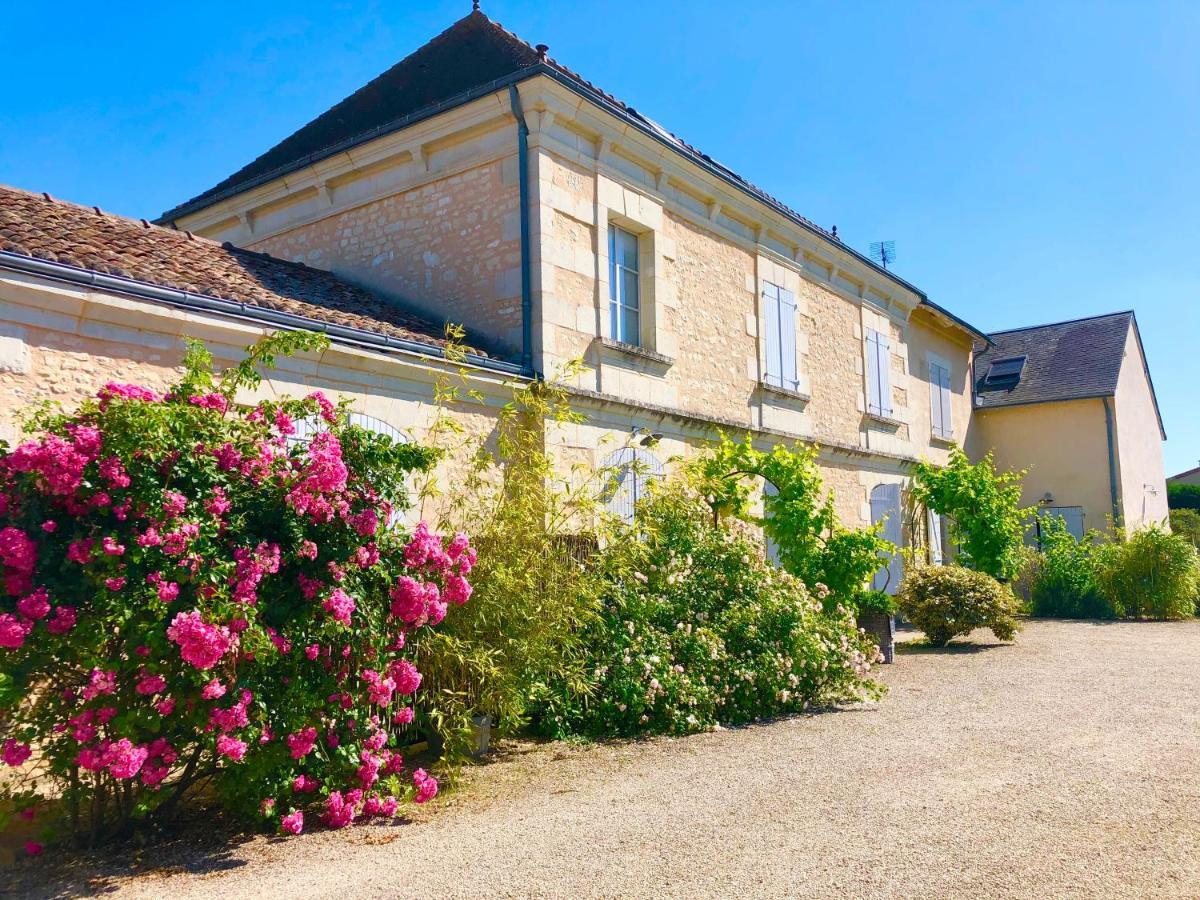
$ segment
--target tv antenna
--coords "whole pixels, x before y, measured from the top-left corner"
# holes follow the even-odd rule
[[[889,268],[890,264],[894,263],[896,258],[895,241],[890,240],[884,241],[874,242],[870,244],[870,259],[875,262],[885,269]]]

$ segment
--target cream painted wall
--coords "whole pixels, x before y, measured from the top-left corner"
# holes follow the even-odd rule
[[[1053,506],[1083,506],[1085,528],[1108,530],[1112,515],[1104,408],[1100,400],[1090,399],[975,411],[974,449],[980,455],[992,451],[999,470],[1029,470],[1023,481],[1022,504],[1029,506],[1037,504],[1047,492],[1053,494]]]
[[[1123,512],[1126,529],[1131,531],[1149,524],[1167,522],[1168,509],[1161,433],[1156,413],[1151,385],[1146,374],[1145,362],[1135,330],[1136,324],[1129,329],[1115,397],[1115,422]]]

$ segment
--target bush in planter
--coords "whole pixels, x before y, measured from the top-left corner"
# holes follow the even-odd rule
[[[1123,541],[1102,546],[1096,554],[1095,577],[1100,592],[1119,616],[1160,619],[1184,619],[1195,615],[1200,566],[1196,550],[1185,537],[1169,533],[1156,525],[1136,532]]]
[[[1042,562],[1031,584],[1031,611],[1034,616],[1077,618],[1110,619],[1118,617],[1118,609],[1101,593],[1096,577],[1097,536],[1092,531],[1080,541],[1071,534],[1062,518],[1058,516],[1045,516],[1041,521]]]
[[[1011,590],[984,573],[954,565],[921,567],[909,570],[897,598],[904,616],[923,632],[932,646],[945,646],[953,637],[965,635],[980,627],[990,628],[997,639],[1010,641],[1020,628],[1016,620],[1017,602]]]
[[[852,613],[844,607],[830,612],[792,575],[764,561],[759,534],[739,520],[714,520],[708,501],[683,480],[675,480],[639,505],[637,523],[616,533],[600,558],[607,584],[601,617],[585,634],[591,654],[593,689],[584,696],[549,685],[539,723],[549,734],[602,736],[653,733],[684,734],[802,710],[813,704],[877,696],[881,689],[866,676],[878,656],[878,648],[857,630]]]
[[[291,833],[302,829],[306,811],[337,827],[358,817],[395,813],[399,794],[423,801],[436,792],[436,781],[419,769],[407,787],[398,779],[404,762],[388,748],[392,723],[412,718],[409,698],[421,683],[409,646],[470,593],[466,577],[476,555],[462,535],[447,543],[422,528],[410,539],[387,526],[391,511],[404,503],[405,474],[430,465],[431,453],[349,426],[344,412],[319,394],[242,409],[232,401],[238,389],[258,384],[257,365],[271,365],[275,353],[322,346],[318,336],[294,333],[275,336],[252,348],[245,362],[216,379],[206,350],[192,343],[182,379],[165,397],[135,386],[110,384],[69,416],[44,409],[29,422],[36,436],[13,449],[0,448],[0,708],[6,725],[5,763],[20,764],[37,748],[36,768],[7,789],[11,799],[29,798],[44,778],[63,799],[70,831],[94,839],[125,830],[141,818],[166,817],[184,794],[206,784],[230,812]],[[320,417],[325,427],[306,447],[288,442],[296,419]]]

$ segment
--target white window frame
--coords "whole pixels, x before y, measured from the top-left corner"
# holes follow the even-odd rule
[[[613,340],[635,346],[642,346],[643,321],[641,274],[641,243],[639,235],[625,228],[610,222],[608,226],[609,254],[609,333]],[[632,267],[618,260],[619,242],[624,238],[630,239],[634,249]],[[628,297],[626,274],[632,275],[633,297]],[[632,316],[636,324],[631,330],[629,320]]]
[[[864,338],[866,361],[866,400],[867,412],[871,415],[891,418],[894,414],[892,404],[890,376],[890,337],[866,326]]]
[[[797,304],[795,294],[779,285],[764,280],[762,294],[762,309],[765,359],[764,380],[766,384],[794,391],[799,391],[799,379],[797,358],[796,317]]]
[[[367,431],[387,436],[397,443],[412,443],[413,439],[409,434],[381,419],[355,411],[347,413],[347,424],[360,427]],[[295,432],[286,438],[289,447],[307,448],[316,434],[327,430],[327,423],[318,416],[310,416],[294,422]],[[414,502],[405,510],[394,510],[391,515],[387,524],[392,527],[398,524],[415,525],[420,517],[420,504]],[[405,488],[410,500],[416,500],[413,484],[417,473],[410,473]]]
[[[944,440],[954,439],[953,416],[953,392],[951,386],[952,368],[946,360],[934,354],[929,354],[927,358],[928,372],[928,384],[930,395],[930,409],[931,435]]]

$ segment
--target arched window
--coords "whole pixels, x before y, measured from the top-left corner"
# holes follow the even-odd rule
[[[873,524],[883,523],[882,537],[899,549],[903,543],[902,532],[901,487],[898,483],[876,485],[870,494],[871,520]],[[872,589],[886,591],[893,594],[898,590],[903,576],[903,559],[897,551],[891,554],[886,564],[875,573],[872,580]]]
[[[350,412],[347,417],[348,425],[359,427],[367,431],[383,435],[398,443],[410,443],[412,439],[408,434],[380,419],[357,412]],[[327,423],[318,416],[312,416],[295,422],[295,433],[287,437],[289,445],[294,448],[304,448],[311,442],[314,436],[327,428]],[[399,523],[416,524],[411,518],[415,515],[414,508],[402,511],[398,510],[393,512],[388,524],[393,525]],[[411,495],[411,477],[406,487]]]
[[[665,471],[663,464],[648,450],[638,447],[625,447],[611,454],[604,463],[602,469],[607,482],[607,488],[604,498],[605,505],[609,512],[626,522],[634,522],[636,505],[645,495],[651,480],[664,477]]]

